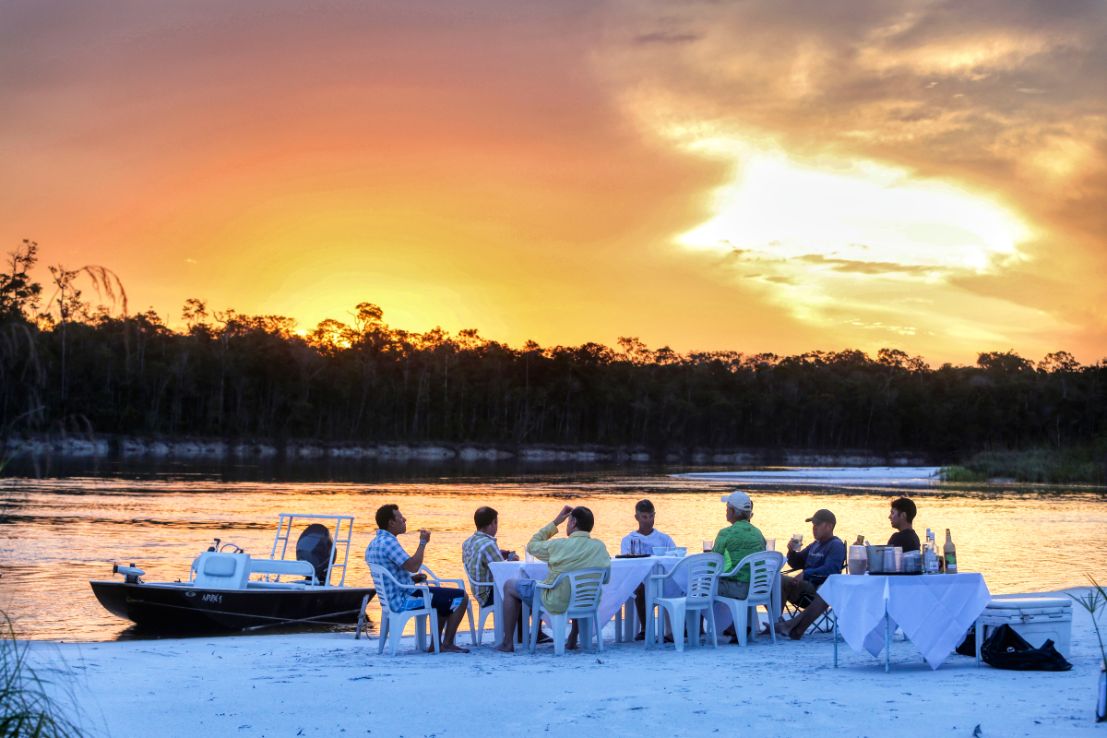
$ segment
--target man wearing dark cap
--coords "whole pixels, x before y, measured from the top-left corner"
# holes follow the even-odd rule
[[[840,573],[846,558],[846,544],[834,535],[836,519],[833,513],[826,509],[819,509],[807,522],[812,522],[812,535],[815,540],[801,551],[794,540],[789,542],[787,558],[789,566],[801,572],[795,576],[781,575],[781,586],[782,598],[804,609],[799,616],[788,621],[778,622],[777,631],[797,640],[801,639],[806,630],[829,606],[817,593],[817,589],[829,576]]]
[[[676,545],[670,536],[654,528],[655,518],[655,509],[653,503],[647,499],[636,502],[634,519],[638,522],[638,528],[622,538],[620,555],[639,554],[651,554],[654,547],[672,548]],[[639,631],[635,640],[644,640],[645,606],[645,587],[642,583],[635,591],[635,605],[638,617]]]

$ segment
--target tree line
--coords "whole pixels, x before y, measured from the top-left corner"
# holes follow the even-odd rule
[[[202,300],[189,299],[182,309],[183,330],[171,329],[156,312],[128,313],[124,287],[109,269],[50,267],[51,282],[45,290],[29,274],[37,261],[37,245],[27,240],[11,254],[0,277],[0,434],[71,432],[371,443],[593,444],[644,448],[656,453],[747,448],[774,449],[913,451],[948,459],[979,450],[1086,445],[1107,437],[1107,360],[1083,366],[1066,352],[1052,353],[1035,363],[1012,352],[981,353],[973,366],[933,366],[898,349],[881,349],[874,358],[858,350],[814,351],[792,356],[724,351],[681,353],[623,337],[614,348],[595,343],[545,348],[531,341],[518,348],[482,338],[476,330],[409,332],[388,326],[376,304],[360,302],[347,322],[328,319],[303,332],[287,317],[210,310]]]

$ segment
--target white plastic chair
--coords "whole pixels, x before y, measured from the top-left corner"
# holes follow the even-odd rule
[[[465,597],[469,629],[469,635],[470,643],[474,643],[474,621],[472,607],[472,598],[468,596],[463,580],[455,578],[439,578],[428,566],[424,565],[420,569],[421,573],[425,574],[427,578],[426,582],[429,586],[442,587],[444,586],[456,588],[466,593]]]
[[[397,654],[399,641],[402,637],[404,626],[411,617],[416,619],[415,635],[417,651],[422,652],[426,651],[426,636],[424,630],[429,618],[430,635],[435,653],[441,652],[438,636],[438,619],[436,610],[432,606],[432,596],[426,584],[413,585],[402,584],[387,570],[370,564],[371,575],[378,593],[384,594],[380,582],[388,580],[395,586],[421,596],[424,604],[421,608],[396,612],[390,610],[388,598],[384,596],[379,597],[382,613],[381,631],[378,641],[378,654],[382,653],[390,635],[389,652],[393,657]]]
[[[652,593],[647,593],[646,618],[646,646],[651,647],[656,643],[656,625],[661,619],[659,610],[656,617],[654,612],[658,607],[668,613],[674,634],[676,651],[684,651],[684,640],[680,633],[686,630],[689,644],[694,646],[699,643],[700,617],[706,617],[710,628],[713,647],[717,647],[717,634],[713,606],[717,595],[718,579],[723,566],[723,556],[716,553],[704,553],[686,557],[666,574],[651,575]],[[662,597],[665,580],[683,576],[686,572],[687,582],[684,597]],[[695,616],[693,621],[689,621],[689,615]]]
[[[757,607],[763,605],[766,609],[772,642],[776,644],[776,633],[773,625],[775,616],[780,610],[780,578],[779,574],[784,562],[784,557],[780,552],[766,551],[751,554],[743,558],[733,569],[721,576],[734,576],[744,567],[749,567],[750,573],[749,590],[746,598],[740,599],[717,596],[716,601],[726,606],[730,611],[740,646],[745,646],[747,642],[746,630],[749,623],[758,623]],[[759,628],[754,628],[755,635]]]
[[[569,618],[576,619],[581,627],[581,637],[585,644],[590,643],[594,631],[598,651],[603,651],[603,638],[598,613],[603,586],[610,578],[610,568],[589,568],[560,574],[549,584],[537,582],[531,604],[523,603],[523,618],[527,620],[532,609],[534,616],[534,624],[529,630],[529,651],[535,653],[537,645],[537,636],[543,613],[552,624],[555,655],[564,655]],[[541,590],[551,590],[564,580],[568,580],[570,591],[568,609],[562,613],[553,613],[546,610],[541,598]]]
[[[502,623],[503,619],[502,606],[502,599],[495,594],[495,583],[477,581],[472,579],[467,572],[466,576],[469,583],[470,590],[473,594],[468,605],[468,614],[470,625],[471,643],[478,646],[482,644],[483,636],[485,629],[485,621],[492,614],[494,622],[493,621],[495,643],[500,644],[502,636]],[[493,601],[491,605],[486,606],[482,604],[476,596],[478,587],[490,587],[493,591]],[[478,611],[476,619],[475,641],[473,635],[473,626],[474,620],[472,610],[474,601],[476,601]]]

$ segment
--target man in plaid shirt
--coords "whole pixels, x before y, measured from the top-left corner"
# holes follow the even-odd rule
[[[425,581],[426,576],[419,573],[431,535],[428,530],[419,529],[419,544],[415,555],[408,556],[396,537],[407,532],[406,519],[395,504],[388,504],[379,508],[376,513],[377,535],[366,549],[365,558],[370,567],[388,571],[401,586]],[[468,650],[455,645],[456,632],[466,612],[466,593],[460,589],[445,587],[429,587],[432,597],[432,605],[438,613],[438,624],[441,650],[467,653]],[[374,585],[381,601],[386,602],[390,610],[399,611],[423,607],[423,599],[414,597],[414,591],[399,586],[383,575],[379,580],[374,576]]]
[[[516,552],[500,550],[496,538],[498,527],[498,511],[488,506],[482,506],[475,511],[474,516],[475,532],[462,544],[462,554],[464,567],[471,582],[492,582],[493,578],[489,567],[490,563],[500,561],[518,561]],[[473,595],[484,608],[492,605],[496,596],[496,587],[473,585]],[[538,643],[550,643],[551,639],[539,626]],[[519,633],[521,638],[521,621],[519,622]]]

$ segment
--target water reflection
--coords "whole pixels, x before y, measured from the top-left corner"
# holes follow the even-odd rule
[[[473,531],[472,512],[486,503],[500,511],[500,547],[522,551],[529,537],[567,502],[589,505],[597,515],[596,535],[616,553],[621,537],[634,528],[633,502],[648,495],[657,506],[657,526],[691,549],[726,525],[720,497],[731,484],[591,468],[583,472],[555,469],[452,478],[424,467],[420,479],[366,479],[222,481],[209,473],[171,479],[164,475],[1,480],[0,490],[0,607],[15,616],[20,634],[34,638],[100,640],[143,635],[99,607],[87,583],[91,578],[110,578],[111,561],[134,562],[146,570],[148,581],[187,579],[189,562],[216,537],[238,544],[256,555],[269,556],[277,513],[285,511],[356,515],[347,584],[369,585],[369,575],[361,555],[374,533],[373,513],[379,505],[394,501],[401,506],[413,531],[423,526],[434,531],[425,561],[441,576],[461,577],[460,544]],[[920,506],[916,529],[952,530],[963,570],[983,572],[993,593],[1049,590],[1086,583],[1083,572],[1103,573],[1107,567],[1107,552],[1095,545],[1107,523],[1107,496],[1103,492],[1024,487],[954,489],[939,487],[911,492]],[[859,534],[882,544],[892,532],[887,522],[888,502],[905,491],[898,488],[754,488],[754,524],[780,543],[799,531],[810,541],[810,526],[803,521],[819,507],[831,508],[839,519],[838,535],[850,542]],[[412,552],[417,538],[411,533],[400,540]]]

